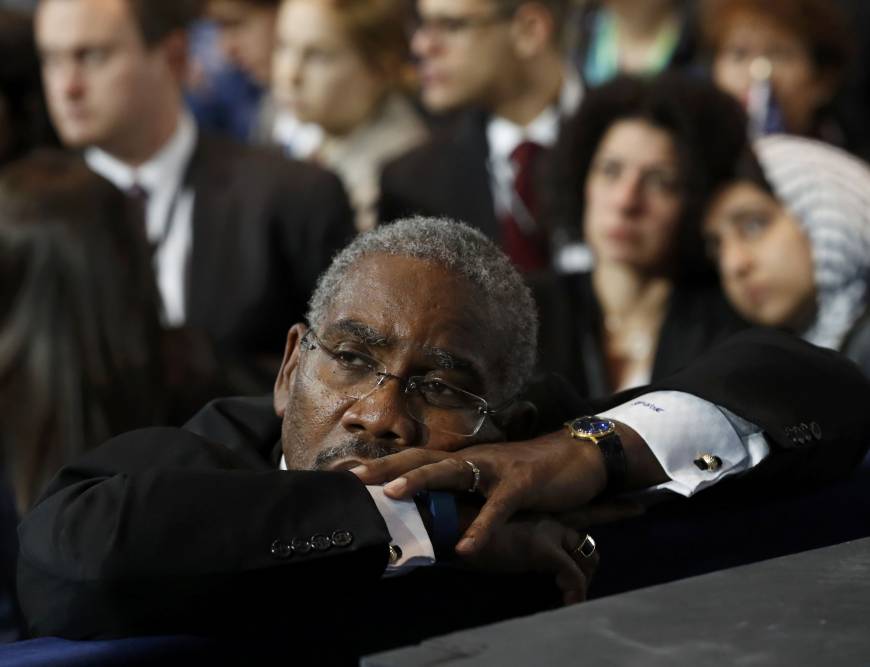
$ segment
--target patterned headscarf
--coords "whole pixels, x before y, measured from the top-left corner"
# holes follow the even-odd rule
[[[870,275],[870,169],[867,164],[841,150],[817,141],[785,135],[772,135],[755,142],[755,150],[765,175],[779,200],[799,221],[811,243],[817,296],[817,311],[814,321],[801,335],[805,340],[824,347],[839,349],[847,333],[867,306]]]

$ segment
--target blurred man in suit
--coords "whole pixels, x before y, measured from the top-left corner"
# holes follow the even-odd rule
[[[408,214],[445,215],[473,224],[499,243],[520,270],[533,271],[550,265],[552,233],[542,215],[541,194],[536,181],[542,154],[557,142],[560,118],[577,110],[583,93],[579,74],[566,62],[561,44],[562,30],[571,3],[565,0],[417,0],[420,21],[411,44],[419,60],[423,104],[434,113],[463,109],[451,131],[390,164],[383,173],[380,219],[386,222]]]
[[[352,233],[352,220],[347,199],[337,179],[317,169],[200,133],[183,105],[181,85],[185,68],[186,26],[196,14],[197,3],[185,0],[41,0],[37,9],[35,31],[52,119],[65,145],[82,150],[90,167],[136,199],[144,208],[146,225],[143,234],[151,245],[166,326],[203,331],[221,356],[241,361],[240,367],[254,369],[254,385],[260,368],[272,373],[278,361],[273,356],[289,325],[300,318],[319,273]]]

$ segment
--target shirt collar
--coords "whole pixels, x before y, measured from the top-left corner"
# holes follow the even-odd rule
[[[127,190],[136,183],[151,192],[167,187],[174,187],[183,178],[184,172],[195,148],[198,134],[195,122],[189,112],[185,110],[180,114],[178,124],[175,131],[168,141],[147,161],[137,167],[131,166],[99,148],[93,147],[86,149],[84,157],[90,168],[111,182],[121,190]]]

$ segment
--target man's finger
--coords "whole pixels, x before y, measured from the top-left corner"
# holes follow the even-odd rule
[[[409,498],[424,490],[461,492],[470,490],[474,477],[471,469],[466,462],[453,458],[448,458],[438,462],[430,464],[411,470],[384,486],[386,495],[395,499]]]
[[[456,547],[457,553],[462,556],[470,556],[478,552],[487,544],[495,528],[503,524],[516,512],[518,504],[517,496],[498,486],[482,507],[475,520],[471,523]]]
[[[369,461],[350,470],[364,483],[370,485],[386,483],[399,477],[409,471],[424,465],[436,462],[448,456],[449,453],[417,448],[410,448],[379,459]]]
[[[565,549],[583,571],[588,583],[593,577],[598,568],[600,558],[597,546],[591,536],[587,534],[578,534],[574,531],[570,531],[573,535],[566,534],[566,538],[563,544]]]
[[[563,594],[563,601],[567,604],[584,600],[586,595],[587,583],[587,574],[581,566],[566,548],[567,544],[579,543],[577,532],[572,529],[553,524],[552,530],[556,532],[549,538],[536,543],[540,569],[555,574],[555,582]]]

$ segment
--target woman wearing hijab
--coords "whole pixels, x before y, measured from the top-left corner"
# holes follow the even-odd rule
[[[860,364],[865,373],[870,375],[870,326],[868,280],[870,276],[870,169],[867,164],[838,149],[816,141],[780,135],[762,139],[754,145],[758,162],[748,159],[738,180],[723,188],[713,202],[704,227],[710,250],[717,262],[726,296],[738,312],[753,323],[790,330],[811,343],[841,351]]]

